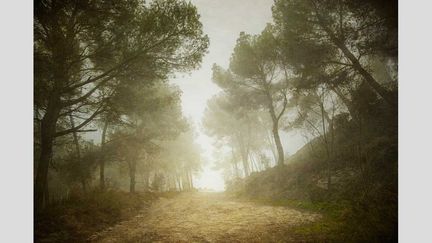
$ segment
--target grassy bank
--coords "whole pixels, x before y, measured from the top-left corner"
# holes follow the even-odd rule
[[[281,199],[277,200],[267,199],[252,199],[253,202],[264,205],[273,206],[279,206],[293,208],[302,211],[317,213],[323,216],[317,221],[303,225],[296,226],[292,228],[290,233],[295,235],[299,239],[309,239],[310,241],[325,242],[350,242],[350,237],[352,242],[357,241],[351,237],[343,226],[348,224],[346,216],[349,212],[349,204],[333,203],[328,203],[324,202],[320,203],[315,203],[308,201],[304,201],[289,199]]]
[[[353,200],[335,199],[341,195],[336,194],[320,201],[312,200],[305,198],[298,199],[278,197],[260,197],[258,196],[252,197],[242,194],[240,195],[232,195],[240,200],[251,201],[263,205],[288,207],[303,211],[318,213],[323,216],[318,221],[304,225],[296,226],[290,230],[290,234],[294,234],[299,239],[307,239],[313,242],[397,242],[397,201],[392,201],[388,198],[382,201],[370,201],[370,199],[364,199],[356,198],[357,201]]]
[[[331,161],[331,188],[327,185],[328,172],[325,157],[319,150],[319,144],[315,144],[315,155],[310,150],[311,144],[306,145],[287,160],[286,165],[279,166],[259,172],[254,172],[248,177],[231,181],[227,186],[227,192],[237,198],[275,206],[283,206],[320,213],[323,217],[317,222],[293,228],[294,234],[298,234],[300,239],[314,239],[311,241],[340,242],[396,242],[398,237],[397,151],[397,140],[393,137],[380,136],[371,138],[364,150],[364,159],[360,160],[349,148],[351,140],[341,136],[342,141],[347,141],[338,146],[338,156]]]
[[[104,192],[98,191],[94,191],[87,193],[77,193],[73,195],[67,200],[50,205],[49,208],[41,212],[35,216],[34,228],[35,232],[35,242],[84,242],[88,237],[97,232],[136,215],[143,209],[147,207],[161,195],[149,192],[132,194],[127,192],[112,190]]]

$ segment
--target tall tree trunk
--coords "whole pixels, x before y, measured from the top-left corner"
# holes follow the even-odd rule
[[[105,189],[105,153],[104,148],[105,150],[106,134],[108,126],[108,121],[105,121],[105,122],[102,133],[101,142],[101,147],[100,166],[100,189],[103,190]]]
[[[266,135],[267,139],[265,140],[268,140],[268,145],[272,153],[273,157],[275,163],[277,163],[278,159],[277,151],[275,149],[276,145],[275,147],[273,135],[271,131],[269,131],[266,127]]]
[[[187,186],[189,192],[191,188],[190,180],[189,175],[189,173],[187,169],[186,168],[185,173],[186,184]]]
[[[65,40],[62,34],[63,32],[56,23],[52,27],[55,34],[56,45],[49,51],[52,51],[53,63],[51,69],[53,76],[52,80],[54,83],[51,90],[47,92],[48,96],[47,108],[41,122],[41,138],[40,147],[41,149],[38,164],[36,178],[34,184],[34,206],[37,211],[44,208],[44,201],[45,195],[48,191],[48,175],[49,165],[52,159],[53,153],[53,146],[56,134],[56,126],[62,106],[61,98],[63,86],[69,79],[67,70],[69,65],[66,60],[65,51],[69,45],[65,45]]]
[[[331,161],[330,163],[331,157],[330,150],[329,146],[328,135],[326,128],[325,122],[326,120],[331,121],[331,120],[328,115],[324,108],[324,104],[322,102],[320,103],[322,126],[323,132],[323,136],[324,144],[326,152],[327,158],[326,157],[327,173],[327,188],[329,192],[331,188]],[[329,124],[329,126],[332,130],[332,124]]]
[[[172,185],[172,176],[169,172],[167,175],[167,179],[168,183],[167,182],[168,186],[168,191],[171,191]]]
[[[186,171],[186,177],[188,189],[190,191],[192,189],[191,182],[190,174],[188,169],[186,169],[185,173]]]
[[[78,136],[76,131],[73,131],[73,140],[76,150],[76,156],[77,160],[76,163],[80,164],[82,163],[81,158],[80,148],[79,143]],[[83,175],[81,175],[81,183],[83,191],[86,192],[86,181]],[[69,116],[70,121],[71,125],[71,128],[74,129],[75,127],[74,119],[73,118],[72,113],[70,113]],[[81,171],[81,173],[86,173],[83,171]],[[80,165],[79,168],[82,168]]]
[[[253,152],[249,152],[248,154],[250,163],[251,163],[252,172],[255,171],[257,172],[261,170],[260,169],[258,166],[258,163],[257,163],[255,158],[252,153]]]
[[[276,114],[275,109],[274,111],[273,101],[267,87],[267,89],[266,96],[268,100],[268,106],[273,125],[272,128],[273,135],[277,150],[278,154],[278,160],[277,165],[281,166],[282,165],[284,164],[284,155],[283,148],[279,134],[278,122],[280,117],[277,117]]]
[[[234,146],[232,144],[231,148],[232,152],[232,161],[234,172],[235,177],[237,178],[241,177],[239,175],[239,171],[237,163],[235,154],[234,150]]]
[[[36,176],[34,193],[35,199],[35,205],[36,209],[41,209],[45,206],[44,201],[46,190],[48,186],[48,180],[47,182],[49,163],[52,158],[52,147],[54,139],[52,135],[47,132],[43,132],[47,129],[42,128],[41,141],[41,150],[40,157],[37,169],[37,174]]]
[[[73,131],[73,140],[76,150],[78,162],[81,158],[80,147],[79,145],[78,136],[76,131]],[[72,114],[69,114],[70,121],[71,125],[71,128],[74,129],[75,127],[74,119],[73,118]]]
[[[241,153],[241,154],[243,166],[243,169],[245,173],[245,176],[249,176],[250,172],[249,164],[247,156],[243,150]]]
[[[130,193],[135,193],[135,188],[136,180],[135,182],[136,172],[136,160],[134,159],[128,162],[129,166],[130,186]]]
[[[278,164],[279,166],[284,164],[284,155],[283,148],[279,134],[278,123],[279,122],[274,122],[273,129],[273,133],[277,149],[278,153]]]
[[[177,187],[176,181],[176,177],[175,173],[171,173],[170,178],[171,178],[170,187],[170,191],[173,190],[171,191],[176,191]]]
[[[150,183],[149,182],[150,173],[148,169],[147,168],[144,172],[144,184],[145,190],[149,190]],[[175,181],[175,178],[174,179]]]
[[[177,172],[176,177],[179,191],[182,191],[182,186],[181,179],[178,175],[178,174]]]
[[[41,134],[40,149],[41,147],[40,155],[38,163],[34,189],[34,202],[36,210],[40,210],[45,206],[44,202],[45,194],[47,190],[48,184],[48,174],[49,164],[52,158],[54,138],[55,136],[57,119],[60,111],[60,107],[58,105],[58,95],[53,94],[49,101],[48,107],[46,112],[41,122]]]
[[[193,181],[193,177],[191,171],[189,171],[190,182],[190,186],[193,191],[194,188]]]
[[[246,177],[249,176],[250,172],[250,170],[249,165],[247,152],[245,146],[243,139],[242,134],[237,134],[237,138],[240,146],[240,155],[242,159],[243,167],[244,172]]]
[[[250,155],[250,142],[251,138],[250,133],[251,135],[251,129],[249,120],[246,118],[247,125],[246,144],[246,152],[245,150],[247,160],[250,173],[254,172],[254,165],[252,159]]]
[[[182,189],[187,191],[188,189],[187,182],[185,182],[185,177],[183,172],[183,175],[181,177],[181,181]]]

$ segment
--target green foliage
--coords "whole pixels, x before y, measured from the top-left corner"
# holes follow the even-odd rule
[[[62,1],[42,0],[35,2],[34,25],[35,96],[34,101],[37,125],[41,129],[37,133],[40,146],[35,189],[37,209],[43,207],[47,189],[49,164],[53,156],[53,144],[56,138],[74,133],[91,124],[100,116],[103,124],[118,124],[125,114],[132,116],[143,115],[150,109],[158,110],[160,103],[170,103],[162,100],[147,100],[146,107],[140,107],[142,101],[134,90],[142,91],[142,87],[161,83],[177,72],[186,72],[198,68],[209,45],[208,37],[203,33],[199,15],[195,6],[188,2],[175,0],[146,2],[140,0],[110,1],[101,0],[93,1]],[[174,118],[172,123],[159,124],[167,130],[156,135],[175,136],[181,125],[175,127],[174,123],[180,124],[181,114],[178,104],[175,108],[156,114],[167,119]],[[63,124],[67,117],[78,117],[76,126]],[[178,92],[166,92],[167,96],[172,95],[175,103],[178,99]],[[144,122],[165,120],[160,118],[154,120],[147,118]],[[119,102],[124,104],[115,107]]]
[[[364,4],[359,4],[354,1],[312,1],[290,0],[278,0],[273,7],[273,17],[280,42],[280,49],[283,57],[295,73],[301,74],[301,79],[296,86],[300,88],[308,88],[323,84],[333,87],[342,86],[352,86],[358,83],[358,78],[363,79],[383,98],[392,106],[394,105],[394,96],[384,89],[383,83],[387,81],[394,84],[395,80],[387,80],[377,79],[372,71],[372,64],[376,61],[392,63],[387,65],[395,65],[395,59],[397,51],[397,30],[394,26],[397,22],[394,17],[394,10],[397,6],[397,1],[388,1],[389,8],[385,9],[376,1],[368,1]]]

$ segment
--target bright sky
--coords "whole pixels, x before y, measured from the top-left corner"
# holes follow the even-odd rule
[[[201,122],[208,99],[221,90],[210,80],[212,75],[211,68],[214,62],[227,69],[229,60],[237,39],[241,31],[251,34],[258,34],[263,30],[267,23],[272,21],[271,9],[274,0],[191,0],[197,7],[203,24],[204,32],[210,37],[210,43],[209,52],[204,58],[200,69],[192,72],[190,75],[183,75],[178,77],[173,81],[183,90],[182,101],[182,106],[184,114],[191,118],[199,129],[197,141],[201,146],[204,151],[204,155],[209,162],[204,167],[200,178],[195,178],[194,184],[197,187],[207,188],[220,191],[224,189],[224,182],[220,171],[215,171],[211,169],[214,161],[212,139],[205,135],[202,130]]]

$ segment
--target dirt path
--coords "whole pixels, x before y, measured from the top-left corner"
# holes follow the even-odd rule
[[[117,225],[92,237],[92,242],[283,242],[300,241],[289,234],[289,228],[296,225],[313,221],[319,218],[319,215],[302,212],[284,207],[263,206],[245,202],[241,202],[228,199],[221,193],[192,193],[181,195],[170,199],[162,198],[147,211],[142,213],[130,220]]]

